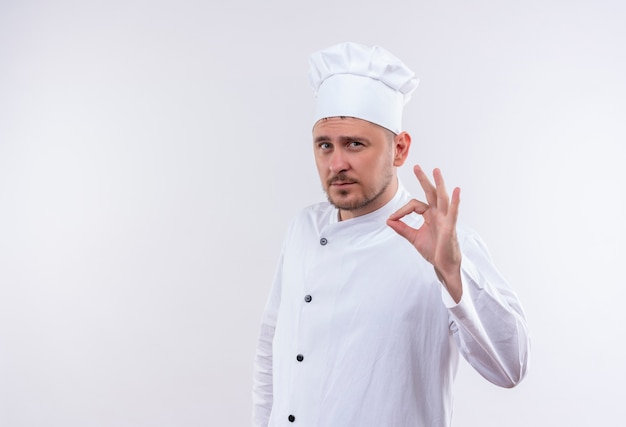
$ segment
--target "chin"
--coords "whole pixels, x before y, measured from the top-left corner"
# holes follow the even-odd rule
[[[329,199],[330,203],[339,209],[347,211],[352,211],[360,208],[364,205],[364,201],[361,199],[349,198],[338,200],[335,198]]]

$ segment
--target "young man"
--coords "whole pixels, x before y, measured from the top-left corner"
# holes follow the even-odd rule
[[[461,192],[457,187],[449,196],[439,169],[434,171],[434,185],[418,165],[413,169],[425,193],[426,202],[413,199],[399,183],[396,170],[406,161],[412,139],[401,127],[402,108],[418,84],[414,74],[394,56],[380,47],[371,48],[353,43],[342,43],[311,55],[310,77],[318,99],[313,129],[313,146],[318,173],[329,201],[304,209],[290,225],[264,314],[255,362],[253,422],[255,426],[360,427],[418,427],[449,426],[452,412],[452,385],[460,353],[488,381],[503,387],[513,387],[523,379],[528,363],[529,340],[523,311],[517,297],[495,268],[483,243],[477,235],[456,225]]]

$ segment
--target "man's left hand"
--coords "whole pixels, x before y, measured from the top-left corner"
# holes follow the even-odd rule
[[[389,217],[387,224],[399,234],[408,240],[426,260],[432,264],[438,277],[444,284],[454,301],[458,303],[462,295],[462,289],[460,269],[461,263],[461,253],[456,232],[456,226],[460,201],[460,191],[458,187],[454,189],[450,198],[446,190],[440,169],[433,170],[434,186],[419,165],[414,165],[414,172],[424,191],[428,203],[413,199]],[[422,216],[425,222],[417,229],[413,228],[401,221],[403,217],[414,212]]]

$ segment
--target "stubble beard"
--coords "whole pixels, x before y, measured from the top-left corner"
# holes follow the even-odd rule
[[[329,203],[340,210],[349,211],[353,211],[365,208],[380,198],[388,188],[392,181],[393,175],[392,168],[389,168],[384,175],[384,183],[377,189],[363,189],[364,193],[361,197],[351,201],[342,202],[341,199],[351,194],[351,191],[345,190],[340,190],[335,200],[331,195],[329,190],[332,182],[339,180],[342,181],[352,181],[360,185],[359,181],[348,179],[346,175],[340,172],[334,179],[329,180],[328,189],[325,190]]]

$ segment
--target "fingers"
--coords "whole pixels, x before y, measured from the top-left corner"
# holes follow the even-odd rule
[[[422,202],[417,200],[413,199],[405,205],[391,215],[390,214],[389,220],[395,221],[405,216],[414,212],[419,214],[423,214],[429,208],[428,204]]]
[[[440,169],[436,168],[433,172],[436,188],[437,207],[445,214],[448,211],[449,199],[446,189],[444,180]]]
[[[414,165],[414,172],[425,194],[428,204],[433,206],[437,206],[437,197],[436,188],[435,188],[419,165]]]
[[[425,213],[430,207],[434,208],[443,215],[450,218],[454,224],[456,223],[458,216],[460,201],[460,188],[456,187],[453,191],[451,197],[449,197],[442,174],[439,168],[433,169],[433,174],[435,185],[433,185],[419,165],[414,165],[414,172],[424,191],[428,203],[426,203],[413,199],[389,217],[390,220],[395,221],[409,214],[414,212],[421,215]]]
[[[457,187],[453,190],[450,204],[448,213],[452,220],[454,224],[456,224],[458,217],[460,201],[460,189],[461,188]]]
[[[392,220],[391,218],[387,220],[387,225],[391,228],[398,234],[406,239],[411,243],[414,241],[417,230],[409,226],[402,221],[398,220]]]
[[[433,169],[433,174],[435,185],[433,185],[419,165],[414,165],[414,172],[424,191],[428,204],[433,207],[437,207],[442,213],[447,214],[450,202],[450,199],[446,189],[445,182],[442,174],[439,168]]]

